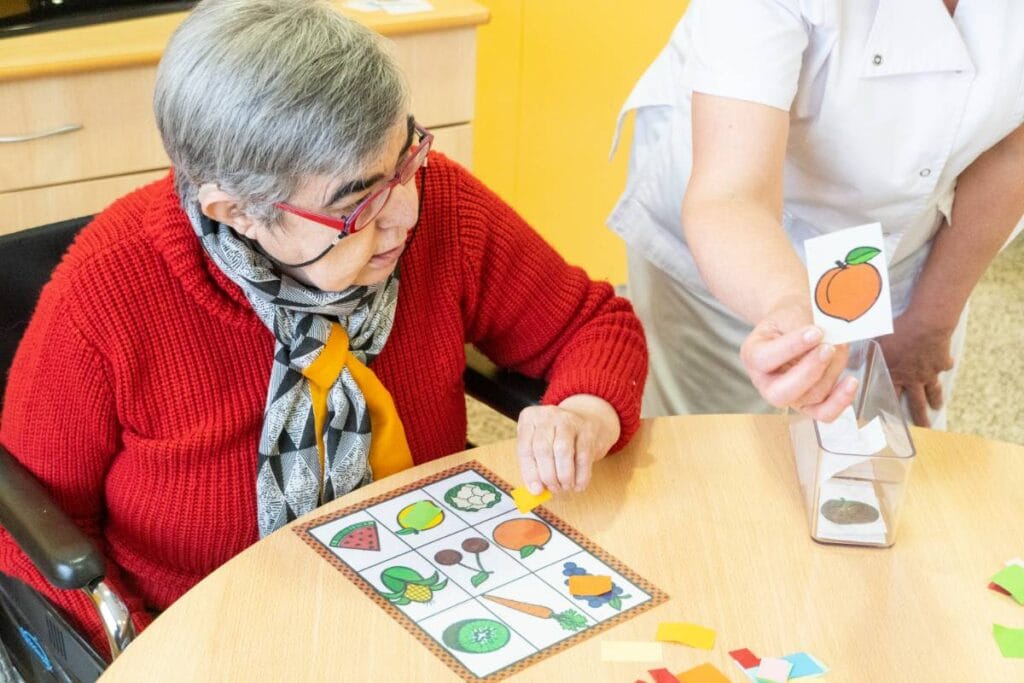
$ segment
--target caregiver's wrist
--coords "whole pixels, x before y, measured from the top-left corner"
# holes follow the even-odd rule
[[[901,323],[900,327],[905,330],[913,330],[916,335],[951,335],[958,325],[962,310],[948,310],[944,307],[939,307],[913,304],[899,317]]]
[[[797,292],[784,294],[771,298],[760,320],[754,321],[755,324],[767,319],[777,324],[783,332],[801,325],[813,323],[813,318],[808,297],[805,292]]]

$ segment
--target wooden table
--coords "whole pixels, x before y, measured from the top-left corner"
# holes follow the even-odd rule
[[[988,580],[1009,558],[1024,555],[1024,448],[974,437],[916,429],[913,433],[918,451],[896,545],[888,550],[821,545],[809,539],[784,417],[704,416],[648,420],[629,448],[601,463],[586,494],[552,500],[548,508],[670,595],[669,601],[525,670],[516,681],[633,681],[654,665],[601,662],[602,640],[651,640],[660,621],[685,621],[713,627],[719,635],[713,651],[666,645],[665,666],[676,673],[710,660],[734,681],[745,680],[726,655],[729,650],[748,647],[760,656],[777,656],[804,649],[829,666],[828,681],[1024,681],[1024,660],[1002,659],[991,633],[993,623],[1024,628],[1024,607],[986,588]],[[151,680],[328,681],[449,681],[457,676],[288,528],[249,548],[205,579],[158,618],[105,674],[103,682]],[[357,502],[474,458],[510,481],[520,481],[512,442],[503,442],[426,464],[372,485],[321,508],[316,515]]]

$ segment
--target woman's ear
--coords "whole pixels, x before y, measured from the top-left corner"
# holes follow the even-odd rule
[[[256,239],[256,234],[258,223],[244,212],[238,200],[212,183],[205,183],[199,187],[198,198],[202,213],[216,222],[230,226],[238,233],[250,239]]]

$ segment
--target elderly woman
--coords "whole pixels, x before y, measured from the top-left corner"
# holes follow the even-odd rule
[[[82,232],[46,287],[11,370],[0,439],[52,492],[59,503],[106,551],[108,578],[125,598],[139,627],[231,556],[297,517],[374,479],[463,449],[467,430],[462,380],[465,342],[474,343],[501,365],[549,381],[542,407],[524,410],[518,422],[518,457],[524,480],[532,490],[579,491],[586,487],[594,462],[625,443],[636,429],[646,360],[643,332],[628,303],[564,262],[519,216],[461,167],[430,150],[431,133],[414,120],[402,75],[371,32],[315,0],[208,0],[199,4],[170,41],[158,71],[155,114],[174,173],[115,202]],[[0,568],[46,590],[44,582],[6,536],[0,547]],[[85,596],[48,594],[100,643],[98,626]]]

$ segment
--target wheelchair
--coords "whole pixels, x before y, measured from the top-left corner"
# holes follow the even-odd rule
[[[47,580],[58,589],[85,591],[95,605],[114,658],[129,645],[135,634],[129,611],[119,596],[104,583],[104,558],[89,538],[52,501],[48,493],[10,452],[0,446],[0,522]],[[55,681],[63,683],[96,680],[109,664],[43,595],[15,578],[0,574],[0,641],[9,656],[0,656],[0,680]],[[92,219],[91,215],[0,236],[0,376],[0,412],[8,371],[17,345],[26,328],[43,286],[78,232]],[[465,392],[513,420],[526,407],[538,404],[546,387],[545,382],[500,369],[476,349],[466,345]]]

